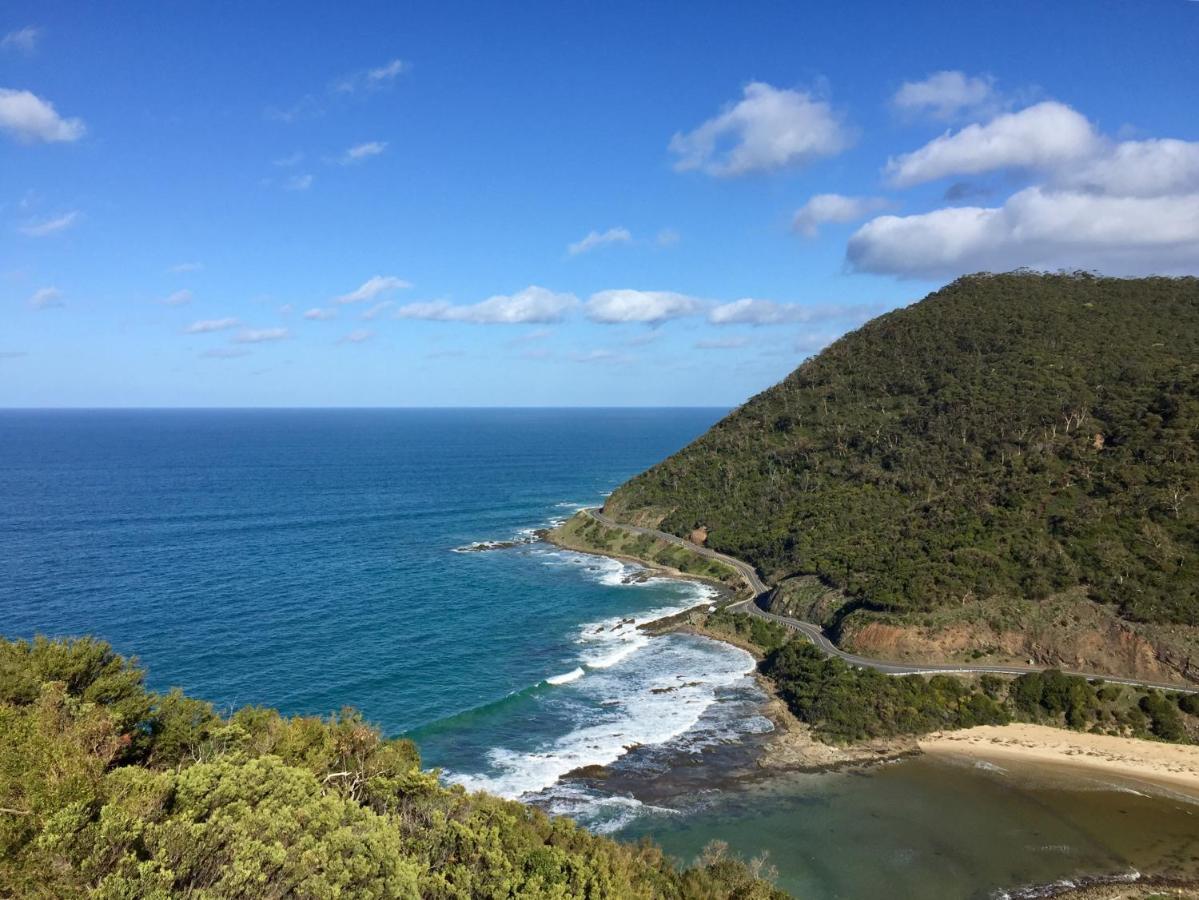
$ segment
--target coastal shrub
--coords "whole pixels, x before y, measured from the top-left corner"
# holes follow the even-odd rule
[[[1155,690],[1107,685],[1053,670],[1030,673],[1009,680],[986,674],[974,682],[945,675],[893,677],[868,669],[857,669],[836,658],[825,657],[807,642],[793,641],[771,652],[759,669],[774,681],[779,694],[794,715],[811,726],[817,736],[834,743],[1020,721],[1144,737],[1152,736],[1170,742],[1188,742],[1188,734],[1179,710],[1190,695],[1181,695],[1178,701]],[[1129,692],[1136,701],[1131,707],[1126,697]]]
[[[423,771],[413,743],[384,737],[352,709],[327,718],[281,716],[277,711],[252,706],[222,718],[208,704],[175,691],[160,696],[145,689],[143,671],[98,640],[37,641],[0,641],[0,897],[107,898],[160,897],[317,898],[354,897],[450,900],[478,897],[631,898],[776,900],[785,897],[746,865],[721,853],[682,871],[650,844],[628,845],[595,836],[566,819],[553,818],[522,804],[441,785],[435,773]]]
[[[761,671],[773,680],[780,695],[798,719],[811,724],[817,733],[831,740],[843,742],[986,724],[1003,724],[1011,720],[1002,704],[959,679],[945,675],[928,678],[917,675],[894,677],[868,669],[857,669],[834,657],[827,657],[807,642],[792,641],[771,653],[762,664]]]
[[[1152,734],[1166,741],[1178,741],[1184,739],[1186,734],[1178,709],[1175,705],[1156,691],[1152,691],[1140,699],[1139,707],[1149,720],[1149,729]]]
[[[1179,708],[1184,712],[1193,716],[1199,716],[1199,694],[1185,694],[1180,696],[1179,701]]]
[[[706,625],[709,629],[738,637],[758,647],[764,654],[768,654],[791,639],[792,633],[789,629],[779,623],[742,613],[731,612],[726,609],[720,609],[707,617]]]

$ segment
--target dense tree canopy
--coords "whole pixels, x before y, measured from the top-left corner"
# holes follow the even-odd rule
[[[417,898],[670,898],[772,900],[785,896],[721,852],[708,852],[692,870],[680,871],[649,844],[630,846],[594,836],[565,819],[554,819],[520,803],[442,786],[434,773],[421,770],[415,747],[406,740],[387,740],[351,710],[327,720],[307,717],[286,718],[269,709],[247,708],[221,718],[210,705],[175,692],[159,696],[144,689],[142,671],[97,640],[54,642],[39,639],[32,643],[0,641],[0,896],[30,898]]]
[[[1199,279],[1121,279],[1017,273],[966,277],[910,307],[881,316],[838,341],[777,385],[748,401],[694,443],[619,488],[604,509],[623,521],[655,522],[679,536],[707,526],[709,546],[752,561],[769,578],[811,573],[842,589],[861,607],[900,615],[937,608],[968,596],[1041,598],[1077,586],[1132,620],[1199,625]]]

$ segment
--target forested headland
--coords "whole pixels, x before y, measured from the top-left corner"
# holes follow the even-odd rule
[[[1109,646],[1129,633],[1142,636],[1177,675],[1187,670],[1192,649],[1199,652],[1199,278],[1114,279],[1088,275],[1014,273],[965,277],[909,307],[881,316],[836,342],[776,385],[749,400],[689,446],[621,486],[604,505],[608,516],[686,536],[702,528],[708,546],[751,562],[774,584],[796,577],[817,578],[838,600],[821,609],[822,621],[836,638],[858,633],[871,622],[936,629],[958,624],[979,630],[976,650],[1041,618],[1064,633],[1061,648],[1088,627]],[[1092,623],[1085,606],[1110,617]]]

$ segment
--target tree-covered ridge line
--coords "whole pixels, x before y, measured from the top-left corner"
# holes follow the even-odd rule
[[[912,306],[883,315],[836,342],[775,386],[748,401],[683,450],[626,483],[604,505],[608,515],[682,535],[705,526],[709,547],[752,562],[770,581],[807,573],[844,592],[849,599],[839,618],[885,612],[907,617],[982,597],[1043,598],[1077,588],[1131,620],[1199,627],[1199,278],[1112,279],[1086,275],[1011,274],[967,276]]]
[[[666,898],[682,900],[781,900],[785,897],[749,867],[712,848],[690,869],[679,869],[650,844],[627,845],[591,834],[565,818],[553,818],[523,804],[440,784],[436,772],[422,771],[416,747],[405,739],[386,739],[351,709],[328,719],[283,716],[274,710],[251,706],[220,717],[209,704],[175,691],[160,696],[145,689],[143,671],[99,640],[47,641],[0,641],[0,897],[45,898],[284,898]]]

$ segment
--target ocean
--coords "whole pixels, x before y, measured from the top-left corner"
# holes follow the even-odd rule
[[[771,726],[761,715],[751,656],[733,647],[690,636],[645,637],[636,624],[711,599],[711,590],[695,583],[641,577],[636,566],[559,550],[536,539],[534,532],[601,500],[613,487],[697,437],[726,412],[720,409],[278,410],[0,411],[0,632],[9,637],[96,635],[142,660],[154,689],[178,686],[224,710],[252,703],[294,714],[327,714],[352,705],[389,735],[409,735],[446,780],[535,803],[617,837],[649,834],[686,860],[714,837],[745,851],[771,845],[782,884],[814,897],[846,896],[847,885],[885,882],[899,896],[976,896],[996,886],[1097,871],[1123,872],[1149,858],[1134,846],[1098,839],[1068,810],[1031,801],[1019,807],[1020,827],[1055,836],[1044,851],[1034,840],[1004,868],[975,865],[932,894],[946,857],[995,856],[984,823],[1015,815],[993,772],[903,763],[874,774],[876,791],[848,775],[748,786],[728,780]],[[983,832],[926,827],[897,830],[888,852],[864,857],[854,835],[864,823],[893,822],[897,810],[925,811],[939,790],[946,810],[956,796]],[[1137,832],[1158,852],[1180,828],[1199,834],[1192,805],[1177,798],[1149,798]],[[578,768],[611,765],[614,781],[565,777]],[[1089,798],[1095,785],[1053,785]],[[805,852],[787,852],[786,834]],[[1112,804],[1133,802],[1112,789]],[[860,880],[844,879],[851,862]]]

